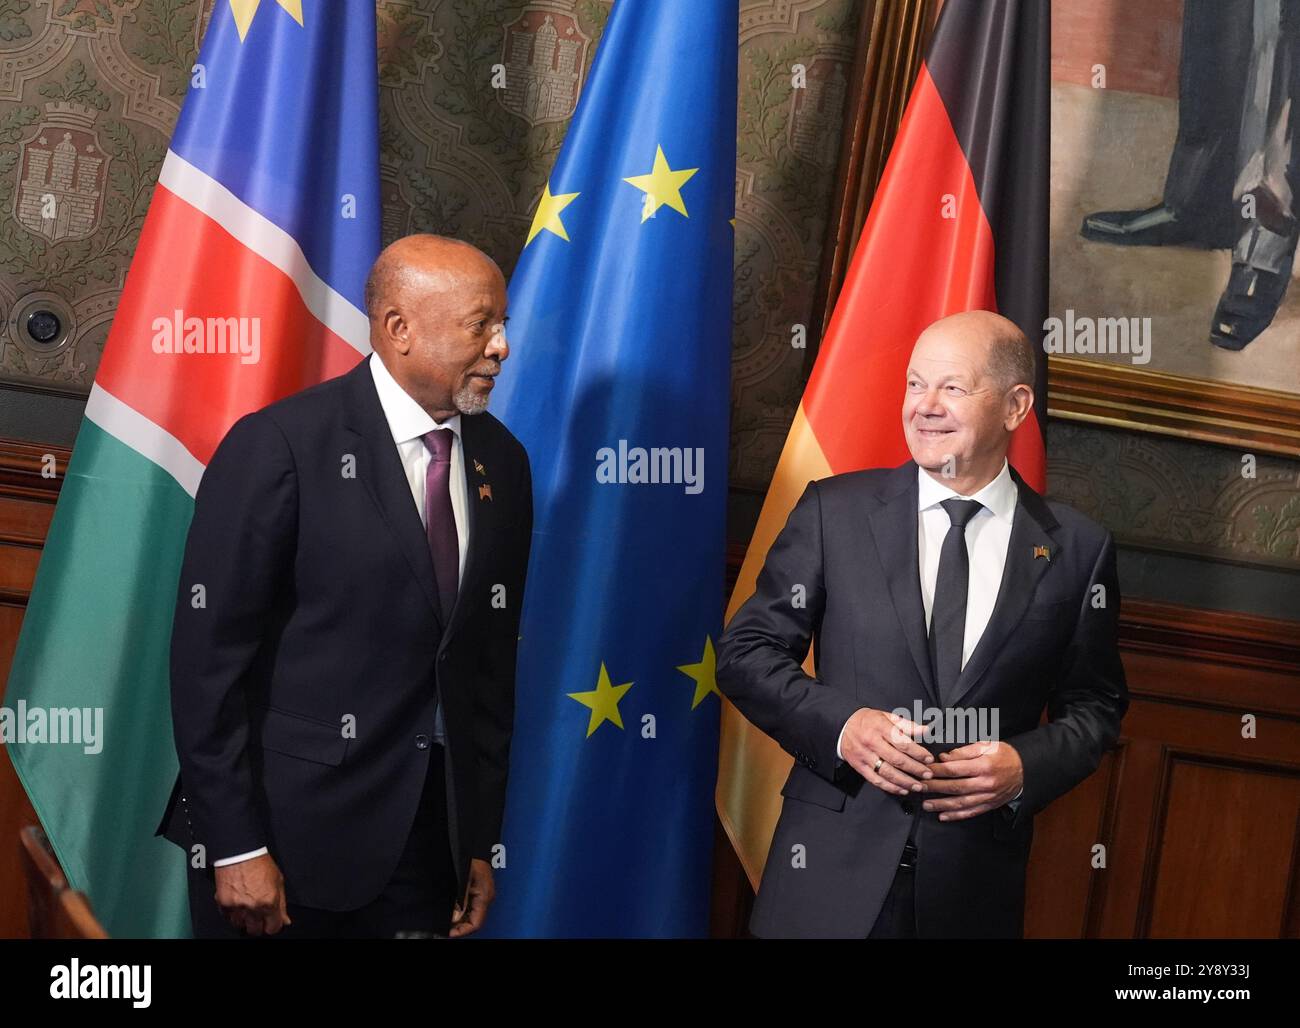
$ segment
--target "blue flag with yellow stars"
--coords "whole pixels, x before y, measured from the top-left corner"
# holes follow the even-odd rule
[[[533,469],[535,524],[519,644],[516,715],[503,843],[494,862],[497,894],[483,934],[498,937],[673,937],[705,935],[708,922],[720,697],[714,679],[714,649],[724,610],[724,528],[728,442],[738,26],[736,0],[649,2],[616,2],[556,164],[544,189],[509,289],[510,351],[491,408],[525,444]]]

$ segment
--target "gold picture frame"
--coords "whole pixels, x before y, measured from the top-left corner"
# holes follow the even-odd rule
[[[1048,411],[1051,416],[1104,426],[1130,429],[1227,446],[1251,452],[1264,452],[1293,458],[1300,457],[1300,395],[1107,363],[1076,357],[1051,355],[1048,359]]]

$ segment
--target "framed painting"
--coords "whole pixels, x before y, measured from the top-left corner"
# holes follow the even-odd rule
[[[1044,327],[1049,359],[1049,411],[1058,416],[1300,457],[1300,288],[1291,285],[1300,223],[1300,143],[1293,123],[1300,94],[1300,10],[1282,0],[1052,0],[1051,315]]]

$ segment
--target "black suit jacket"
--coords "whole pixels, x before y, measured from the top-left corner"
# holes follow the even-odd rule
[[[1019,491],[1004,572],[993,615],[946,703],[940,704],[930,666],[919,574],[917,464],[833,476],[809,485],[771,548],[754,594],[733,618],[718,645],[718,686],[748,719],[775,739],[796,761],[782,791],[785,800],[756,901],[750,929],[759,936],[867,937],[883,904],[914,817],[918,817],[917,924],[922,936],[963,937],[1020,936],[1023,932],[1024,879],[1036,812],[1089,776],[1118,735],[1128,693],[1117,647],[1119,596],[1113,538],[1104,528],[1063,504],[1046,501],[1010,469]],[[1016,814],[1007,806],[961,821],[939,822],[937,813],[868,784],[847,763],[837,768],[836,745],[842,726],[859,707],[912,710],[917,699],[925,707],[989,708],[999,714],[999,737],[1014,746],[1024,763],[1024,791]],[[808,678],[801,666],[814,641],[816,679]],[[806,606],[791,603],[796,584],[806,590]],[[1104,586],[1105,606],[1092,605],[1096,585]],[[963,742],[929,743],[935,755]],[[1050,559],[1033,556],[1036,546],[1048,546]]]
[[[455,609],[444,625],[427,540],[366,360],[353,370],[240,419],[223,439],[202,477],[185,552],[172,635],[171,672],[173,727],[181,770],[158,832],[187,849],[201,843],[207,863],[266,845],[281,869],[290,901],[329,910],[355,909],[376,897],[396,869],[426,780],[437,687],[442,695],[451,843],[462,891],[471,857],[487,858],[501,831],[513,721],[516,648],[531,534],[532,507],[530,465],[520,443],[489,413],[460,418],[471,531],[466,563]]]

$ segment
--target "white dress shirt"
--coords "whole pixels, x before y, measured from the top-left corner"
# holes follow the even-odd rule
[[[951,526],[951,520],[941,501],[954,497],[979,501],[983,506],[966,525],[965,536],[969,562],[967,604],[961,663],[963,668],[976,647],[992,615],[1002,581],[1011,530],[1018,499],[1018,491],[1005,458],[1001,470],[990,482],[971,496],[963,496],[933,477],[918,464],[918,548],[921,591],[927,630],[930,622],[943,542]],[[837,755],[841,760],[842,727],[837,746]]]
[[[952,522],[940,501],[951,498],[974,499],[983,506],[966,525],[965,533],[969,562],[969,574],[965,624],[961,663],[963,668],[973,652],[991,617],[1001,584],[1014,514],[1018,499],[1017,490],[1005,458],[1002,469],[987,485],[969,497],[963,496],[934,478],[918,466],[918,540],[921,591],[928,632],[930,622],[942,547]]]
[[[425,478],[431,455],[422,438],[429,431],[446,429],[453,433],[454,439],[451,454],[450,483],[451,503],[458,537],[459,555],[458,578],[463,578],[468,550],[469,534],[468,499],[459,413],[439,424],[397,383],[376,353],[369,358],[370,369],[382,408],[403,466],[416,508],[422,522],[427,525],[425,506]],[[231,864],[268,853],[266,846],[249,852],[213,861],[214,867]],[[445,731],[440,702],[435,711],[435,721],[432,737],[437,744],[445,744]]]

